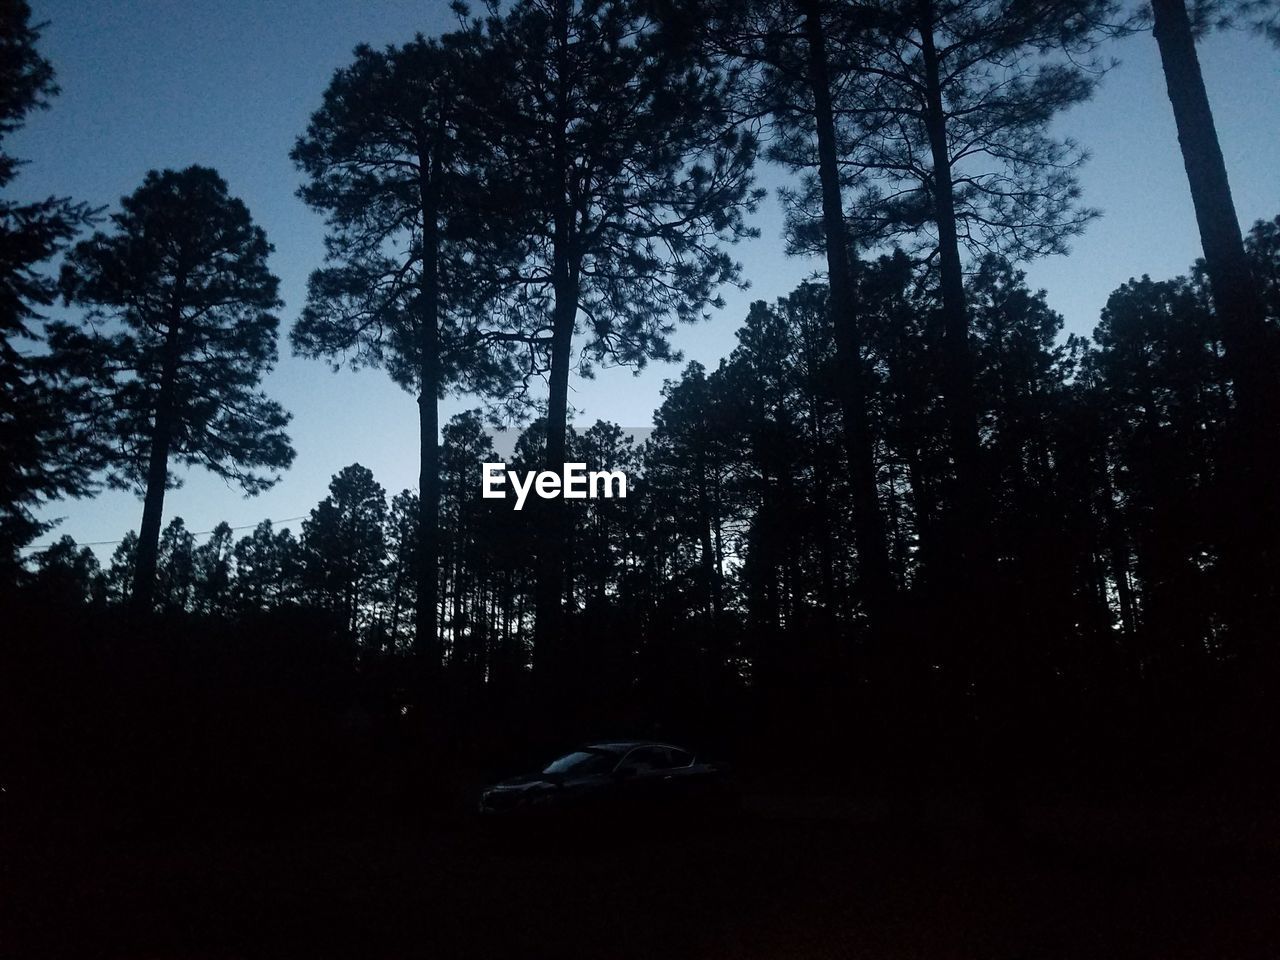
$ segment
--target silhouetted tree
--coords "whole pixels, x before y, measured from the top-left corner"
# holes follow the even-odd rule
[[[196,547],[193,552],[193,606],[197,612],[208,615],[224,616],[230,613],[234,573],[233,560],[234,544],[230,525],[223,521],[216,525],[205,542]]]
[[[64,535],[48,547],[34,555],[32,559],[35,568],[31,578],[32,587],[47,603],[86,603],[92,598],[99,575],[100,566],[90,547],[80,547],[71,536]]]
[[[153,594],[155,606],[167,613],[192,611],[196,576],[195,537],[187,528],[182,517],[174,517],[165,527],[159,539],[157,559],[157,572]],[[137,547],[135,542],[135,565]],[[136,578],[136,564],[134,572]]]
[[[290,334],[295,349],[307,356],[346,357],[353,366],[384,366],[399,385],[418,395],[420,430],[419,508],[415,595],[417,608],[415,648],[437,665],[442,653],[439,634],[439,398],[453,388],[492,393],[503,383],[504,364],[475,337],[475,327],[504,264],[483,217],[477,216],[481,192],[487,189],[474,174],[477,157],[488,145],[470,129],[475,117],[465,97],[474,65],[466,49],[476,41],[474,34],[463,32],[377,51],[360,45],[352,64],[336,72],[319,108],[291,155],[309,179],[298,192],[309,205],[327,214],[327,266],[311,274],[307,305]]]
[[[1280,4],[1273,0],[1245,0],[1241,5],[1245,13],[1249,18],[1249,25],[1255,30],[1267,37],[1274,44],[1280,47]]]
[[[514,233],[531,241],[531,254],[515,276],[520,292],[508,315],[516,335],[526,335],[549,353],[549,378],[544,465],[557,471],[565,461],[569,383],[575,333],[585,325],[584,361],[642,365],[651,358],[669,358],[672,320],[695,321],[715,302],[718,286],[738,281],[738,269],[721,245],[750,233],[742,218],[760,196],[749,188],[756,139],[730,122],[723,75],[689,48],[668,44],[644,5],[625,1],[521,0],[503,17],[490,17],[487,30],[495,99],[489,107],[488,133],[497,137],[503,163],[489,179],[523,186],[519,204],[505,212]],[[555,645],[561,633],[562,599],[566,586],[567,522],[561,501],[542,504],[536,643]]]
[[[57,285],[41,268],[93,217],[86,205],[55,197],[29,204],[0,197],[0,565],[0,576],[10,580],[17,569],[17,550],[49,526],[36,520],[30,509],[50,498],[88,493],[92,487],[88,445],[77,433],[75,394],[53,397],[23,341],[33,346],[40,333],[33,326],[40,308],[53,303]],[[41,29],[31,23],[30,5],[19,0],[0,5],[0,189],[9,190],[23,162],[4,151],[3,140],[22,127],[30,111],[45,108],[58,91],[52,66],[36,49]]]
[[[357,463],[339,470],[330,482],[330,494],[314,508],[302,526],[301,547],[304,565],[304,579],[313,603],[333,616],[348,636],[355,637],[360,627],[372,618],[372,606],[378,601],[384,573],[387,507],[385,491],[374,479],[371,471]]]
[[[115,548],[108,565],[102,575],[103,581],[103,590],[107,601],[122,605],[128,603],[136,570],[137,538],[136,532],[130,530]]]
[[[300,564],[297,541],[287,528],[275,533],[271,520],[263,520],[252,532],[235,543],[233,550],[235,573],[233,592],[235,605],[242,610],[261,611],[275,608],[297,599]]]
[[[626,515],[633,511],[627,500],[620,498],[601,498],[573,504],[572,509],[575,521],[574,547],[570,581],[582,581],[577,589],[569,588],[581,608],[603,607],[613,598],[619,598],[625,567]],[[572,450],[574,461],[584,463],[588,471],[624,471],[632,485],[627,497],[645,496],[633,486],[639,479],[641,460],[633,440],[616,424],[598,420],[589,428],[573,435]],[[718,582],[706,580],[708,590],[718,590]]]
[[[491,629],[487,591],[490,579],[491,542],[502,539],[506,532],[489,520],[495,513],[495,502],[484,500],[477,495],[480,463],[498,460],[491,441],[484,429],[479,409],[456,414],[444,428],[444,455],[442,461],[443,522],[446,533],[442,572],[444,584],[445,619],[450,646],[450,665],[456,675],[482,681],[487,666],[489,634]],[[502,503],[502,508],[509,512],[510,505]]]
[[[402,621],[408,612],[416,608],[418,576],[418,560],[420,509],[418,495],[411,490],[403,490],[392,499],[386,527],[388,556],[387,587],[387,601],[390,607],[387,635],[388,653],[395,653],[399,645]]]
[[[1154,29],[1187,175],[1227,362],[1232,374],[1234,404],[1233,423],[1234,442],[1227,452],[1230,469],[1238,478],[1237,508],[1226,518],[1233,535],[1228,558],[1234,568],[1239,600],[1253,622],[1246,628],[1260,637],[1272,629],[1274,605],[1275,540],[1280,524],[1268,463],[1280,434],[1280,395],[1276,385],[1280,377],[1280,359],[1266,333],[1259,288],[1246,254],[1213,117],[1196,52],[1193,26],[1185,0],[1153,0]]]
[[[1097,27],[1114,5],[1108,0],[1091,3],[923,0],[877,4],[858,12],[865,29],[845,39],[846,84],[835,104],[837,150],[854,196],[851,216],[858,237],[867,243],[910,234],[938,271],[946,398],[957,490],[948,543],[958,579],[985,568],[979,558],[989,509],[981,503],[978,413],[964,279],[964,253],[1003,252],[1020,259],[1060,251],[1094,214],[1079,205],[1074,171],[1084,154],[1072,141],[1053,138],[1046,129],[1056,113],[1089,97],[1097,80],[1096,64],[1082,64],[1099,37]],[[793,195],[790,217],[793,243],[804,249],[812,232],[813,210],[826,195],[812,185]],[[798,165],[810,162],[806,151],[784,141],[776,153]]]
[[[107,480],[115,486],[141,488],[145,494],[132,601],[138,610],[150,609],[165,490],[177,481],[170,471],[170,461],[202,466],[253,494],[272,486],[294,455],[284,430],[290,415],[257,388],[276,360],[277,282],[265,263],[272,248],[242,202],[228,195],[226,182],[212,169],[195,166],[179,171],[151,172],[112,218],[114,233],[97,233],[71,250],[62,269],[64,298],[88,308],[84,326],[62,322],[48,325],[52,359],[64,384],[94,399],[94,427],[107,447]]]
[[[1010,639],[998,649],[994,669],[1011,673],[1017,681],[1007,686],[1030,703],[1055,668],[1063,674],[1080,670],[1089,650],[1110,626],[1105,589],[1096,586],[1107,576],[1098,558],[1104,521],[1091,515],[1095,505],[1088,486],[1099,481],[1071,431],[1070,385],[1082,356],[1079,340],[1059,342],[1063,318],[1049,307],[1044,292],[1028,289],[1023,273],[1006,260],[989,254],[980,261],[966,288],[971,311],[980,427],[983,438],[985,497],[993,506],[992,550],[996,558],[994,592],[1001,602],[1002,633]],[[1037,637],[1036,655],[1028,655],[1027,638]]]
[[[1197,37],[1209,29],[1226,29],[1245,28],[1258,33],[1275,43],[1280,43],[1280,4],[1275,0],[1190,0],[1185,7],[1192,29]]]
[[[827,301],[841,375],[834,382],[841,403],[848,469],[854,508],[860,595],[875,630],[883,627],[896,590],[889,559],[883,512],[877,493],[877,468],[868,407],[869,380],[864,355],[864,335],[851,262],[853,254],[845,210],[835,102],[855,63],[839,52],[847,48],[847,36],[864,28],[862,10],[855,5],[808,0],[748,3],[696,0],[683,11],[686,29],[690,17],[702,25],[694,28],[711,49],[745,68],[736,88],[741,111],[746,117],[768,114],[779,136],[770,156],[795,170],[818,170],[813,188],[820,201],[820,228],[815,231],[826,262],[830,293]]]

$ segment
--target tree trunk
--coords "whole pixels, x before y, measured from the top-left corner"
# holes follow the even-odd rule
[[[181,317],[179,308],[175,307],[166,335],[163,364],[150,446],[143,515],[138,540],[131,606],[134,614],[149,614],[152,610],[164,500],[167,483],[167,465],[173,433],[173,405],[178,363],[180,358]]]
[[[969,324],[954,202],[952,173],[937,54],[934,41],[934,14],[931,1],[922,1],[919,28],[925,70],[926,124],[933,165],[932,191],[939,246],[939,262],[945,355],[944,374],[950,438],[956,481],[949,548],[952,567],[948,575],[959,580],[958,588],[965,591],[966,574],[977,573],[978,546],[986,533],[978,473],[979,449],[972,354],[969,342]]]
[[[1259,290],[1247,257],[1184,0],[1153,0],[1154,28],[1196,216],[1210,284],[1234,390],[1235,408],[1223,473],[1236,490],[1224,490],[1228,517],[1224,554],[1236,618],[1254,641],[1273,628],[1265,597],[1273,591],[1277,510],[1262,464],[1270,462],[1276,433],[1275,397],[1269,396],[1276,377],[1274,357],[1270,357]]]
[[[387,654],[394,654],[398,643],[403,587],[403,575],[404,561],[403,552],[397,559],[392,591],[392,611],[387,648]]]
[[[536,500],[533,505],[538,512],[538,564],[535,594],[535,639],[534,670],[548,667],[548,658],[554,658],[563,630],[563,602],[567,556],[567,514],[563,499]],[[568,421],[567,416],[567,395],[573,331],[577,305],[576,286],[566,277],[564,282],[557,282],[553,324],[551,364],[547,413],[544,468],[559,473],[566,458]]]
[[[707,466],[704,447],[707,441],[708,432],[704,423],[703,428],[697,442],[697,497],[700,545],[700,565],[706,592],[707,613],[712,624],[718,623],[721,612],[720,584],[717,577],[712,535],[712,521],[708,488]]]
[[[1174,114],[1214,300],[1221,321],[1225,350],[1235,383],[1239,417],[1256,417],[1260,412],[1266,366],[1265,329],[1258,289],[1248,261],[1184,0],[1153,0],[1154,30]]]
[[[840,371],[842,419],[848,456],[861,593],[874,632],[882,628],[895,591],[885,539],[884,524],[877,493],[873,439],[866,404],[866,377],[839,176],[837,150],[826,55],[825,36],[817,0],[806,0],[802,3],[809,57],[808,70],[814,102],[829,288],[829,307]]]
[[[439,420],[436,396],[424,387],[419,397],[420,452],[419,503],[419,560],[417,574],[417,607],[415,625],[415,652],[432,667],[440,665],[441,647],[438,627],[439,589],[438,576],[439,536],[438,523],[440,499],[438,434]],[[435,374],[424,369],[422,373],[424,385]]]
[[[417,613],[415,623],[415,652],[430,671],[441,666],[442,652],[439,631],[439,517],[440,500],[438,399],[440,387],[439,326],[439,183],[444,120],[442,113],[436,120],[429,157],[419,156],[420,197],[422,209],[422,300],[419,324],[419,419],[420,435],[419,522],[417,588]]]
[[[1110,562],[1112,578],[1116,585],[1122,633],[1127,642],[1132,641],[1138,627],[1138,620],[1130,573],[1130,538],[1115,502],[1115,493],[1105,452],[1099,457],[1099,473],[1101,484],[1101,517],[1104,527],[1105,552]]]
[[[569,118],[569,0],[556,0],[554,14],[557,54],[557,86],[552,168],[549,172],[555,203],[553,219],[553,290],[554,298],[544,467],[559,473],[565,460],[568,404],[567,395],[574,329],[578,307],[578,272],[573,262],[573,241],[575,214],[570,195],[569,164],[567,142]],[[567,517],[562,498],[537,501],[538,565],[535,590],[534,670],[546,670],[559,645],[563,629],[563,602],[567,553]]]
[[[935,44],[935,12],[932,0],[920,0],[918,25],[925,76],[925,121],[933,166],[932,193],[938,238],[943,330],[943,385],[955,478],[953,499],[945,527],[943,592],[949,597],[954,663],[977,684],[982,747],[977,762],[985,786],[987,814],[999,823],[1015,822],[1018,815],[1016,772],[1008,758],[1017,753],[1017,734],[1024,720],[1021,705],[1023,673],[1018,664],[1019,649],[1007,624],[994,613],[1007,598],[999,596],[987,493],[980,472],[980,452],[973,358],[969,340],[969,321],[954,199],[954,187],[937,50]]]

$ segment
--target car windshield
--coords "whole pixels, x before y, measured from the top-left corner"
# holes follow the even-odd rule
[[[576,751],[554,761],[542,771],[547,774],[578,775],[604,773],[609,772],[617,762],[617,755],[604,751]]]

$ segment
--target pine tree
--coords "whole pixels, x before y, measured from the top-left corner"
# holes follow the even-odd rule
[[[1225,519],[1231,535],[1228,558],[1234,570],[1235,593],[1241,609],[1249,612],[1245,629],[1259,645],[1272,631],[1277,601],[1275,540],[1280,531],[1280,500],[1275,497],[1268,464],[1280,435],[1280,357],[1267,335],[1259,286],[1247,255],[1196,50],[1195,33],[1186,0],[1152,0],[1154,28],[1204,254],[1205,265],[1233,385],[1232,443],[1225,453],[1240,492],[1229,499],[1237,506]]]
[[[187,529],[182,517],[174,517],[164,529],[159,539],[154,594],[155,606],[166,613],[184,613],[194,610],[194,595],[196,575],[195,535]],[[136,581],[136,545],[134,576]]]
[[[90,547],[80,547],[71,536],[64,535],[48,547],[34,555],[31,560],[35,568],[31,577],[31,588],[51,604],[66,603],[86,603],[92,598],[95,584],[99,576],[100,566]]]
[[[78,243],[64,262],[61,285],[67,301],[87,308],[83,326],[62,322],[49,324],[50,360],[64,388],[92,399],[94,428],[103,441],[107,481],[115,486],[143,490],[144,504],[132,600],[138,610],[150,609],[166,487],[178,484],[170,464],[199,465],[253,494],[271,487],[294,455],[285,431],[290,415],[257,388],[276,361],[278,282],[265,263],[272,248],[242,202],[228,195],[226,182],[212,169],[195,166],[179,171],[152,172],[111,218],[114,230]]]
[[[387,504],[384,490],[374,479],[372,472],[358,463],[341,469],[331,480],[329,495],[312,510],[302,527],[302,550],[305,583],[314,604],[334,616],[337,624],[350,637],[356,637],[362,627],[373,619],[374,606],[379,602],[384,575]]]
[[[230,613],[234,574],[232,529],[224,520],[216,525],[205,542],[196,547],[193,553],[194,580],[193,605],[196,611],[205,615],[224,616]]]
[[[277,608],[297,599],[299,570],[298,543],[288,528],[275,532],[271,520],[264,520],[248,535],[237,541],[233,549],[235,572],[233,587],[233,597],[236,608],[242,611],[263,611]]]
[[[401,47],[357,47],[353,63],[337,72],[291,157],[309,179],[299,191],[304,201],[327,216],[327,264],[310,277],[308,302],[290,335],[295,349],[306,356],[348,358],[352,366],[382,366],[402,388],[416,394],[419,408],[419,509],[415,596],[417,607],[415,649],[437,666],[440,660],[438,576],[440,488],[438,400],[452,389],[500,393],[509,381],[503,356],[477,337],[477,327],[507,262],[481,214],[490,185],[479,181],[474,169],[487,144],[476,132],[466,91],[473,85],[475,32],[465,31],[434,40],[419,38]]]
[[[136,570],[137,536],[136,532],[130,530],[115,548],[103,577],[104,592],[108,602],[125,606],[129,601],[131,588]]]
[[[0,576],[10,578],[18,569],[17,550],[49,526],[35,519],[31,509],[48,500],[63,495],[83,495],[92,491],[90,444],[79,428],[80,411],[75,394],[53,394],[32,349],[39,338],[39,309],[54,302],[57,284],[40,270],[95,214],[83,204],[52,197],[32,204],[0,198],[0,566]],[[9,189],[23,163],[3,150],[3,140],[22,127],[31,111],[46,108],[58,91],[52,66],[36,50],[41,29],[31,24],[30,6],[21,0],[0,4],[0,190]]]
[[[749,187],[757,140],[730,119],[725,76],[691,47],[670,43],[644,5],[628,1],[521,0],[503,17],[488,20],[489,68],[494,93],[485,110],[486,135],[497,137],[499,164],[489,180],[522,185],[515,205],[495,212],[514,235],[529,242],[528,257],[514,276],[518,293],[506,317],[511,338],[524,338],[545,355],[549,385],[543,465],[560,471],[567,449],[569,377],[574,366],[589,370],[596,363],[643,365],[651,359],[670,359],[673,321],[696,321],[718,304],[718,287],[739,281],[739,270],[722,246],[751,233],[742,219],[761,196]],[[539,575],[535,665],[560,639],[566,577],[568,522],[561,501],[540,504]],[[573,345],[584,334],[578,361]]]
[[[854,504],[859,574],[858,591],[875,633],[885,628],[897,588],[890,564],[883,511],[877,492],[877,467],[868,406],[871,386],[865,356],[865,323],[856,291],[851,230],[846,216],[837,102],[857,64],[847,56],[848,36],[864,28],[861,6],[812,0],[740,3],[735,0],[692,0],[679,18],[684,28],[700,35],[701,43],[743,70],[734,94],[743,117],[768,116],[774,135],[770,158],[817,178],[808,183],[817,211],[812,228],[805,231],[826,260],[829,295],[825,298],[841,375],[834,381],[841,406],[848,471]]]
[[[1091,57],[1113,3],[1109,0],[1080,4],[1043,0],[891,0],[866,6],[837,5],[856,14],[861,29],[843,34],[841,55],[846,81],[831,108],[836,123],[835,148],[852,201],[849,216],[855,239],[868,244],[910,236],[938,273],[945,363],[943,373],[956,485],[948,544],[957,585],[986,569],[980,553],[990,509],[983,502],[975,374],[964,280],[966,257],[995,251],[1020,260],[1057,252],[1097,214],[1081,206],[1074,171],[1085,155],[1076,143],[1050,135],[1049,123],[1057,113],[1090,97],[1103,67]],[[813,183],[791,196],[791,241],[802,249],[813,242],[813,227],[831,192]],[[812,163],[806,152],[784,142],[777,153],[797,166]]]
[[[421,512],[418,494],[410,490],[403,490],[392,499],[386,527],[387,535],[387,602],[390,607],[387,635],[388,653],[396,653],[399,647],[402,624],[409,611],[416,609],[417,587],[419,580],[419,527]]]

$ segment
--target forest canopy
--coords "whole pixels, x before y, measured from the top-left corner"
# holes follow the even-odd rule
[[[273,242],[228,178],[201,162],[147,172],[133,191],[101,211],[68,199],[0,206],[4,476],[0,480],[5,602],[78,616],[116,632],[268,633],[299,622],[348,692],[373,684],[380,710],[516,717],[533,705],[555,731],[640,721],[728,731],[745,710],[782,729],[891,730],[944,756],[944,730],[987,752],[1012,751],[1041,722],[1064,737],[1130,702],[1194,699],[1195,690],[1260,690],[1279,668],[1272,635],[1280,608],[1280,497],[1270,475],[1280,428],[1280,216],[1241,230],[1196,49],[1210,29],[1275,30],[1270,5],[989,0],[749,0],[522,0],[457,15],[453,29],[352,50],[291,134],[295,203],[315,214],[324,235],[299,304],[282,302]],[[1028,285],[1028,264],[1068,252],[1099,215],[1080,185],[1089,145],[1059,134],[1058,118],[1094,96],[1123,43],[1151,43],[1168,96],[1178,138],[1146,146],[1182,163],[1203,255],[1182,276],[1134,277],[1111,292],[1090,336],[1065,332],[1054,294]],[[272,521],[195,532],[165,509],[165,494],[199,468],[255,496],[281,481],[295,459],[294,416],[272,393],[282,322],[295,357],[337,368],[378,368],[416,404],[416,430],[394,440],[415,457],[416,486],[391,492],[360,462],[342,468],[297,530]],[[0,147],[34,109],[57,108],[53,69],[25,2],[0,9]],[[659,361],[673,364],[648,434],[573,410],[573,384]],[[123,520],[109,560],[37,518],[52,504],[116,487],[142,496],[139,524]],[[729,315],[723,296],[756,280],[736,258],[745,240],[811,260],[815,274]],[[543,498],[539,470],[567,488],[569,466],[625,480],[625,496]],[[684,362],[682,325],[735,325],[735,346],[719,361]],[[486,468],[502,461],[515,496],[487,496]],[[493,422],[517,425],[514,453],[493,450]],[[761,238],[756,214],[778,200],[779,235]],[[784,185],[773,199],[759,184],[764,170]],[[22,168],[4,152],[0,188]]]

